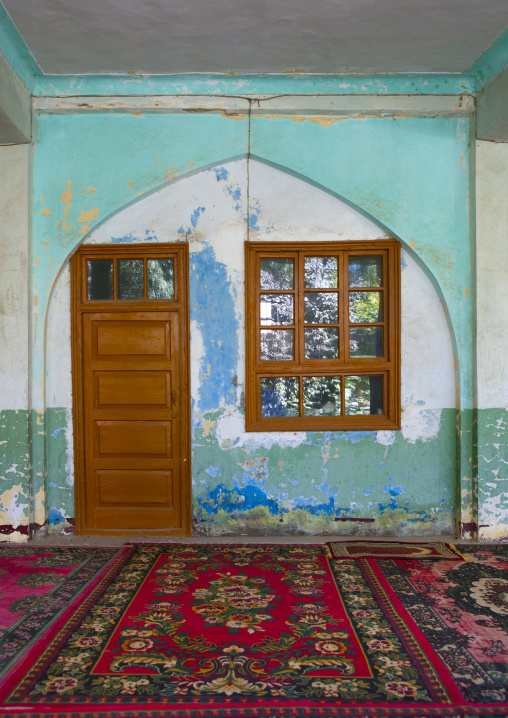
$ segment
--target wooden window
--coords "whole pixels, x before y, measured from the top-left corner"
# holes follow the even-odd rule
[[[246,431],[317,430],[368,430],[400,428],[400,247],[394,239],[365,242],[313,243],[246,243]]]
[[[163,253],[160,247],[143,248],[142,252],[135,246],[122,249],[118,257],[105,258],[106,253],[111,253],[111,245],[104,247],[87,246],[87,257],[82,266],[83,302],[151,301],[176,301],[175,284],[177,256],[174,252]]]

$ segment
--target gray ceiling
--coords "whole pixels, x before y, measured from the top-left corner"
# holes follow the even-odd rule
[[[246,73],[278,73],[298,70],[315,73],[463,72],[485,51],[508,26],[508,0],[24,0],[3,0],[4,5],[43,72],[50,74],[124,73],[133,72],[156,74],[195,72]]]

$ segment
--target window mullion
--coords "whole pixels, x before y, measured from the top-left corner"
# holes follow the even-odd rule
[[[303,403],[303,378],[301,374],[299,376],[299,414],[300,418],[303,418],[304,414]]]
[[[348,336],[348,282],[347,260],[348,254],[341,251],[338,255],[338,262],[339,268],[338,275],[339,279],[338,284],[339,294],[338,299],[339,305],[338,309],[339,317],[339,360],[341,364],[346,363],[346,354],[347,344],[346,339]]]
[[[117,288],[118,281],[117,260],[117,258],[113,258],[113,299],[115,302],[118,298],[118,286]]]
[[[260,285],[260,277],[261,255],[255,252],[253,261],[254,269],[254,275],[255,279],[254,284],[255,291],[253,292],[254,298],[252,298],[248,292],[245,301],[251,303],[250,310],[254,309],[255,322],[254,323],[255,327],[251,352],[256,364],[259,365],[261,358],[261,334],[260,311],[260,298],[261,294]],[[252,308],[252,301],[254,305]]]
[[[304,253],[300,251],[297,256],[297,270],[295,280],[295,307],[297,307],[297,312],[295,318],[295,346],[298,346],[298,356],[295,357],[298,364],[301,365],[305,358],[305,348],[304,344],[305,340],[304,319],[304,262],[305,260]]]

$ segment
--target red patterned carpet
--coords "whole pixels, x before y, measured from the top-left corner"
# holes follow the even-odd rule
[[[82,600],[87,591],[91,589],[107,566],[125,550],[114,548],[14,546],[0,543],[0,682],[31,646],[35,645],[55,622],[64,620],[65,613],[72,609],[73,604]]]
[[[84,594],[65,619],[47,628],[44,641],[35,642],[0,684],[0,715],[64,718],[241,718],[414,716],[508,716],[508,546],[468,546],[464,561],[363,558],[331,560],[324,545],[226,545],[140,544],[129,548],[106,572],[95,587]]]

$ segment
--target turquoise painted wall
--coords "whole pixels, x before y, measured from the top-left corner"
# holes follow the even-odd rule
[[[460,397],[459,421],[472,411],[471,329],[472,325],[470,228],[469,125],[464,119],[342,119],[253,117],[249,117],[183,113],[142,115],[98,113],[41,115],[38,119],[33,171],[33,406],[44,410],[45,350],[45,324],[48,302],[56,276],[71,252],[95,225],[144,195],[187,174],[249,153],[339,195],[384,225],[414,253],[429,274],[447,310],[456,348]],[[398,527],[407,533],[452,531],[457,509],[457,477],[471,481],[471,435],[463,436],[461,467],[456,466],[457,417],[454,410],[443,411],[438,435],[433,441],[410,444],[398,436],[388,455],[374,439],[375,435],[309,434],[307,444],[293,451],[274,448],[248,456],[238,448],[226,451],[218,445],[213,429],[205,430],[207,420],[212,428],[221,402],[226,404],[230,376],[215,377],[213,386],[203,383],[202,392],[208,392],[207,410],[194,427],[193,473],[195,529],[214,533],[256,531],[340,531],[347,512],[335,496],[344,490],[363,507],[360,515],[376,517],[376,531],[392,531]],[[73,497],[68,482],[64,425],[64,408],[55,407],[46,413],[46,459],[43,446],[34,446],[34,461],[46,467],[32,475],[34,496],[46,489],[48,501],[35,503],[35,522],[61,526],[66,511],[72,512]],[[290,483],[298,477],[306,479],[303,493]],[[210,307],[204,307],[199,321],[208,322]],[[191,274],[191,293],[200,291]],[[353,481],[359,467],[363,467],[360,481]],[[471,502],[467,495],[462,510],[467,511]],[[258,208],[250,207],[252,224]],[[222,290],[227,301],[227,283]]]

